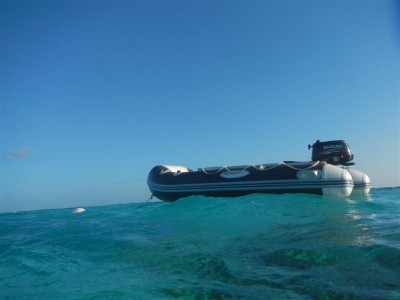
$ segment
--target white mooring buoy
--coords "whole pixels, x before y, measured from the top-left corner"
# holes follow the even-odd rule
[[[76,207],[73,211],[74,214],[81,213],[85,211],[85,209],[81,207],[77,208]]]

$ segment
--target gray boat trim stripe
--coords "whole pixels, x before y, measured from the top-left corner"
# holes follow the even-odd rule
[[[310,181],[288,180],[282,180],[247,182],[218,183],[196,184],[165,185],[159,184],[155,184],[148,180],[148,184],[150,188],[157,191],[170,192],[184,192],[207,191],[218,191],[241,190],[258,190],[289,189],[302,189],[338,187],[338,186],[349,187],[354,187],[354,184],[352,180],[345,180],[320,180]]]

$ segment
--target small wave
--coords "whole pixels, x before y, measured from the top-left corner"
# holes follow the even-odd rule
[[[399,188],[372,189],[371,196],[367,201],[357,198],[341,199],[311,195],[252,195],[235,198],[211,198],[194,196],[171,203],[157,202],[91,207],[82,214],[72,214],[70,209],[9,213],[0,215],[0,260],[2,288],[0,298],[29,299],[123,298],[127,299],[200,298],[262,299],[269,298],[304,299],[314,298],[341,299],[391,299],[400,298],[398,272],[400,268],[400,230],[398,224],[400,209],[398,204]]]

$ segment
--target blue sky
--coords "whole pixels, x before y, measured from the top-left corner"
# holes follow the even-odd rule
[[[150,195],[146,183],[148,173],[155,164],[185,165],[191,168],[219,165],[278,162],[285,160],[310,160],[311,154],[306,145],[317,140],[346,139],[355,154],[356,168],[370,175],[374,187],[399,185],[399,154],[400,150],[399,117],[399,32],[400,9],[396,1],[31,1],[1,1],[1,194],[0,211],[8,211],[97,205],[145,201]]]

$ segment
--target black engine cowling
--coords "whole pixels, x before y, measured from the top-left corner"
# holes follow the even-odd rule
[[[312,146],[308,145],[308,149],[312,148],[312,161],[325,161],[328,163],[335,165],[344,165],[346,166],[355,164],[353,163],[348,163],[353,160],[354,156],[351,152],[350,148],[347,143],[343,140],[336,140],[332,141],[320,142],[318,139]]]

